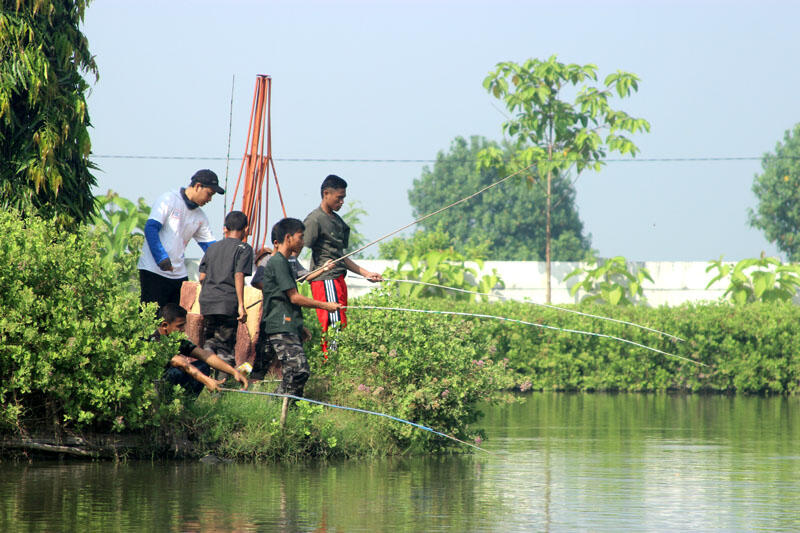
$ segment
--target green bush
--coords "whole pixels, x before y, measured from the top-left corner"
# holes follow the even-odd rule
[[[717,275],[708,282],[706,289],[718,281],[728,279],[729,285],[722,298],[730,297],[733,303],[741,305],[758,301],[762,302],[789,301],[796,296],[800,285],[800,265],[792,264],[782,264],[780,260],[772,257],[768,257],[762,252],[761,257],[741,260],[734,265],[723,263],[722,257],[709,263],[706,272],[717,271]]]
[[[430,427],[463,440],[471,440],[481,435],[471,426],[481,416],[477,403],[494,400],[496,393],[512,386],[504,360],[493,357],[495,349],[489,340],[477,334],[480,330],[462,317],[439,316],[391,311],[348,309],[348,320],[352,323],[336,335],[337,350],[330,352],[327,363],[314,365],[312,372],[329,380],[329,396],[346,405],[385,413]],[[436,450],[452,446],[453,442],[404,424],[397,423],[386,426],[400,446],[424,450]],[[421,304],[424,300],[408,300],[381,293],[373,293],[352,304],[393,307]]]
[[[155,309],[150,305],[141,314],[137,295],[126,290],[125,275],[117,264],[103,260],[98,244],[84,229],[71,233],[62,232],[51,222],[32,217],[22,219],[16,211],[0,212],[0,377],[0,427],[24,429],[36,424],[120,430],[142,427],[153,421],[151,408],[155,397],[153,382],[160,374],[170,353],[175,353],[175,342],[149,343],[144,340],[155,328]]]
[[[676,390],[696,392],[785,393],[800,393],[800,307],[780,302],[750,304],[738,307],[723,303],[686,304],[670,308],[623,307],[591,304],[566,307],[597,315],[602,315],[640,324],[687,339],[681,342],[631,326],[568,313],[520,302],[488,303],[439,303],[442,309],[509,317],[541,324],[620,337],[673,354],[701,362],[703,366],[610,339],[556,331],[488,319],[473,319],[474,334],[496,345],[499,355],[509,359],[509,366],[516,370],[523,389],[548,390],[615,391],[655,391]]]
[[[594,260],[586,268],[578,267],[564,277],[564,281],[574,277],[582,276],[581,280],[570,288],[570,295],[574,296],[581,289],[586,293],[580,301],[584,302],[593,302],[614,305],[631,305],[635,303],[645,303],[642,285],[646,279],[652,283],[654,282],[647,269],[643,267],[639,268],[634,267],[630,272],[627,260],[620,255],[612,258],[599,261]]]
[[[483,247],[468,247],[468,254],[457,252],[451,243],[452,239],[446,232],[439,230],[427,232],[418,231],[410,238],[398,238],[381,245],[381,257],[398,260],[397,268],[386,268],[382,275],[388,280],[408,280],[422,283],[397,283],[392,285],[400,296],[417,298],[426,297],[447,298],[467,300],[472,298],[464,292],[449,291],[433,285],[441,285],[457,289],[472,290],[483,293],[488,293],[496,288],[503,288],[504,284],[495,269],[491,274],[481,276],[477,269],[466,266],[468,260],[476,263],[479,268],[483,268],[485,256],[485,242]]]

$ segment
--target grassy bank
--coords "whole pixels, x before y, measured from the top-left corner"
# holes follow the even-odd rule
[[[638,323],[685,338],[682,342],[634,327],[517,302],[497,303],[474,303],[443,300],[400,300],[390,295],[372,295],[353,304],[443,310],[507,317],[561,328],[588,331],[624,338],[702,363],[698,365],[606,338],[567,333],[484,318],[351,309],[351,326],[338,334],[339,349],[325,362],[315,346],[308,348],[314,374],[307,395],[329,402],[393,414],[472,441],[483,438],[477,404],[510,389],[582,391],[665,391],[764,394],[796,394],[800,388],[800,333],[795,326],[800,318],[800,308],[791,305],[757,304],[740,307],[714,303],[666,308],[579,306],[580,311]],[[230,394],[216,399],[205,395],[186,409],[186,428],[202,449],[230,459],[293,460],[310,457],[331,458],[454,450],[453,443],[411,427],[362,414],[300,404],[290,414],[285,431],[278,428],[279,400]]]

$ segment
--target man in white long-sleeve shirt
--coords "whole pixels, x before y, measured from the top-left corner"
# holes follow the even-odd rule
[[[189,186],[162,194],[153,205],[145,227],[145,239],[138,264],[140,279],[142,302],[158,302],[159,308],[170,302],[179,303],[181,285],[188,277],[185,261],[185,249],[191,239],[195,239],[204,252],[215,240],[210,228],[208,219],[201,207],[209,202],[215,193],[224,194],[224,190],[219,185],[217,176],[212,170],[205,169],[197,171],[192,177]]]

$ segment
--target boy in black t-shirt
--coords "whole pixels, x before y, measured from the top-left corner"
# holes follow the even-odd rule
[[[302,397],[304,386],[311,372],[301,342],[310,339],[310,333],[303,325],[302,307],[318,308],[327,311],[336,311],[342,306],[337,302],[326,302],[314,300],[299,293],[288,259],[294,253],[299,253],[304,245],[304,224],[297,219],[286,218],[276,223],[272,230],[272,240],[275,245],[275,252],[265,266],[263,278],[263,305],[262,328],[267,340],[267,349],[273,350],[281,363],[283,379],[278,392]]]
[[[210,377],[210,367],[230,374],[243,385],[242,389],[247,389],[248,381],[241,373],[223,361],[213,353],[198,347],[187,339],[182,339],[179,348],[179,354],[173,356],[167,364],[163,379],[171,384],[180,386],[198,396],[204,386],[213,392],[218,390],[219,384]],[[175,303],[168,303],[159,311],[160,323],[157,330],[152,334],[149,340],[157,341],[162,337],[177,331],[183,332],[186,324],[187,311]],[[187,357],[192,357],[199,360],[190,363]]]
[[[199,297],[200,311],[205,320],[204,348],[215,353],[229,365],[235,365],[235,346],[238,323],[246,321],[247,316],[244,301],[244,278],[252,273],[253,251],[251,246],[243,241],[247,234],[248,219],[241,211],[232,211],[225,217],[225,238],[210,245],[203,258],[199,267],[202,290]]]

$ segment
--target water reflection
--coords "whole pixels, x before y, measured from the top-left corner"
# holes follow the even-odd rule
[[[524,530],[526,524],[541,524],[541,528],[611,530],[623,528],[659,530],[676,528],[742,530],[757,528],[796,530],[800,527],[800,458],[796,452],[800,437],[799,399],[706,396],[537,394],[526,403],[492,411],[488,433],[498,435],[488,446],[509,452],[507,464],[496,471],[505,475],[496,483],[517,490],[508,497],[529,510],[526,517],[508,519],[508,529]],[[547,487],[522,482],[523,471],[546,481]]]
[[[797,398],[759,398],[710,396],[533,394],[520,403],[489,408],[484,425],[490,438],[485,444],[494,454],[437,458],[404,458],[321,465],[208,465],[193,463],[48,463],[0,465],[0,530],[51,531],[85,530],[254,531],[486,531],[663,529],[800,530],[800,403]]]

